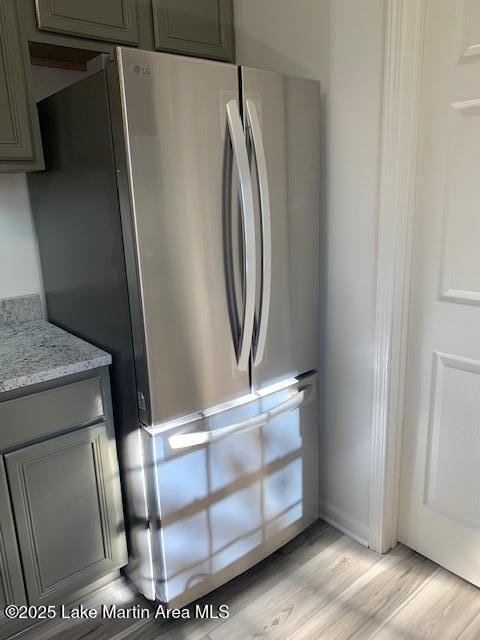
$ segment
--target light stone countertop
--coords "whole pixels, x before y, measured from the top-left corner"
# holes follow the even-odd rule
[[[22,318],[19,314],[9,314],[7,318],[1,316],[2,307],[0,303],[0,392],[11,391],[20,388],[111,364],[111,356],[104,351],[74,336],[42,319],[38,319],[38,312],[31,314],[32,300],[28,300],[30,312]]]

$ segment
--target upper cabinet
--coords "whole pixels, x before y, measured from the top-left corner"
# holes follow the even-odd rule
[[[34,171],[44,168],[37,111],[31,88],[31,63],[70,69],[86,69],[86,61],[102,53],[111,53],[115,45],[132,46],[147,50],[157,50],[234,62],[233,0],[0,0],[0,172],[17,172]]]
[[[137,24],[137,0],[83,0],[79,2],[75,0],[36,0],[36,9],[37,21],[39,29],[79,37],[84,37],[107,42],[135,45],[139,45],[139,38]]]
[[[27,42],[22,39],[16,12],[16,0],[1,0],[0,5],[0,171],[25,171],[43,168],[43,164],[37,111],[30,92],[30,65]]]
[[[39,43],[76,47],[100,51],[109,51],[115,44],[135,46],[148,50],[154,49],[233,62],[234,56],[233,0],[82,0],[20,0],[29,40]]]
[[[159,50],[176,52],[228,61],[233,61],[234,55],[233,9],[232,0],[152,0],[154,30],[155,36],[155,48]]]

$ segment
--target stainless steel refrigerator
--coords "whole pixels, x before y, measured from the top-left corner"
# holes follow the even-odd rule
[[[44,100],[39,106],[47,170],[29,177],[50,320],[113,353],[112,387],[128,532],[130,559],[127,572],[145,596],[177,607],[200,597],[259,561],[318,518],[318,482],[319,252],[319,83],[263,70],[120,47],[106,68]]]

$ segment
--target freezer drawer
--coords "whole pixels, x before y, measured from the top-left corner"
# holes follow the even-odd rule
[[[253,565],[300,532],[318,517],[318,437],[319,421],[315,374],[288,381],[281,388],[247,396],[233,409],[222,408],[201,420],[159,431],[144,431],[144,439],[157,599],[174,606],[181,606],[209,592]]]

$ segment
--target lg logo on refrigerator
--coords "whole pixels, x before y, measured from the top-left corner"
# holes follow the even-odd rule
[[[137,64],[136,64],[134,65],[133,66],[133,72],[137,75],[151,75],[151,68],[148,66],[141,66]]]

